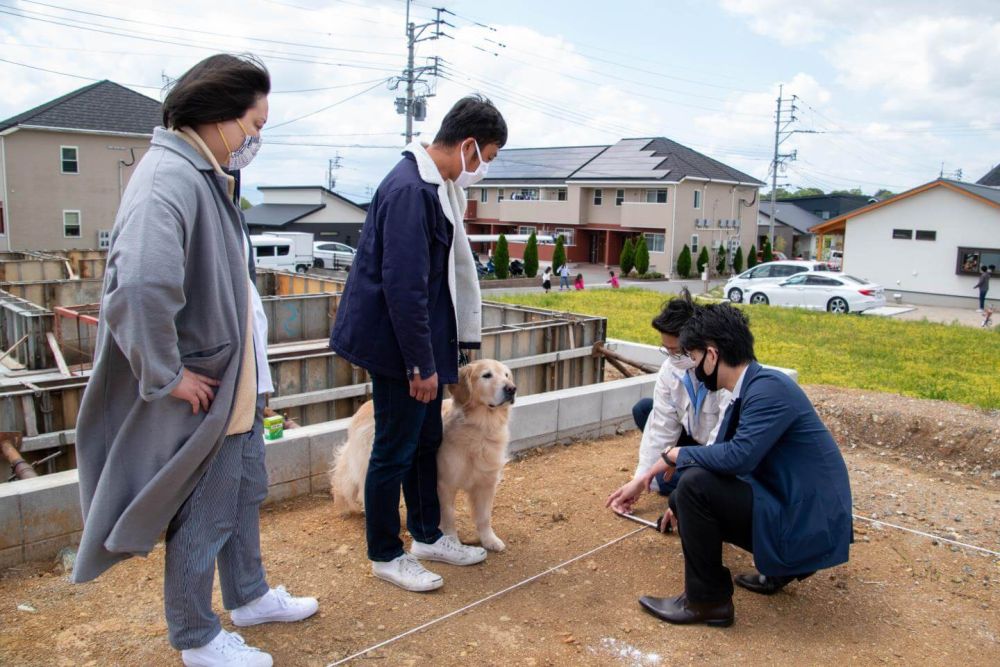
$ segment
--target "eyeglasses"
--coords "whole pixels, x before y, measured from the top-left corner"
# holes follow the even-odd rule
[[[660,346],[658,349],[661,354],[669,358],[670,360],[675,362],[690,358],[689,354],[683,352],[677,353],[672,352],[663,346]]]

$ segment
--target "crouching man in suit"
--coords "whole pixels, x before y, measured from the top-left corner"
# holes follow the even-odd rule
[[[846,563],[853,538],[851,493],[846,465],[834,440],[798,384],[779,370],[764,369],[755,359],[752,336],[746,315],[726,303],[699,308],[680,332],[680,344],[697,365],[696,374],[711,392],[720,387],[731,391],[733,398],[722,421],[717,441],[710,447],[671,447],[643,478],[630,482],[610,496],[607,503],[617,512],[628,512],[656,474],[685,470],[669,502],[681,537],[685,566],[685,591],[669,598],[640,597],[641,607],[664,621],[677,624],[701,623],[726,627],[734,622],[733,581],[722,561],[722,545],[725,541],[752,553],[759,572],[736,576],[736,584],[755,593],[773,594],[793,580],[806,578],[818,570]]]

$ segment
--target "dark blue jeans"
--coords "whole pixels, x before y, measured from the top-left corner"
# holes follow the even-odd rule
[[[407,527],[414,540],[431,544],[441,537],[440,525],[440,507],[437,492],[436,455],[442,439],[441,399],[443,387],[432,402],[424,404],[410,397],[408,381],[372,375],[375,430],[374,441],[365,484],[365,512],[368,558],[374,561],[390,561],[404,553],[400,532],[399,500],[401,484],[407,510]]]
[[[639,430],[643,431],[653,408],[653,398],[642,398],[634,405],[632,411],[635,424]],[[682,474],[682,470],[675,470],[673,475],[669,481],[664,481],[662,472],[654,478],[658,485],[660,495],[667,496],[676,488]],[[689,435],[685,428],[681,434],[674,446],[696,446],[701,445]]]

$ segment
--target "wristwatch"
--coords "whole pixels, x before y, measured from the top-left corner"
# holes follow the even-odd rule
[[[669,459],[668,454],[676,447],[669,448],[661,454],[661,457],[668,466],[672,468],[676,468],[676,464]]]
[[[418,366],[414,366],[412,369],[408,370],[406,374],[408,379],[409,380],[420,379],[420,370]]]

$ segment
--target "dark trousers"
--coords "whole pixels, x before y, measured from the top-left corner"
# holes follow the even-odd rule
[[[368,556],[372,561],[389,561],[404,554],[403,544],[399,536],[400,528],[399,504],[401,484],[407,510],[407,528],[415,540],[431,544],[441,537],[440,525],[440,507],[437,492],[437,476],[436,455],[442,440],[441,390],[432,402],[425,404],[410,397],[408,381],[372,375],[373,390],[375,434],[365,485],[365,514]]]
[[[698,603],[715,603],[730,599],[733,593],[733,584],[730,572],[722,563],[722,543],[727,542],[752,553],[753,495],[751,486],[735,477],[715,473],[700,467],[691,467],[686,469],[669,502],[671,509],[677,517],[685,562],[685,592],[689,600]]]
[[[633,407],[632,412],[635,423],[639,430],[643,431],[653,408],[653,398],[642,398]],[[657,475],[655,479],[658,485],[660,495],[668,496],[676,487],[681,475],[681,471],[675,471],[670,480],[664,481],[662,473]],[[702,445],[692,438],[685,428],[678,439],[676,446],[699,446]]]
[[[980,291],[979,296],[979,309],[984,311],[985,307],[985,303],[986,297],[987,292],[983,291]]]

